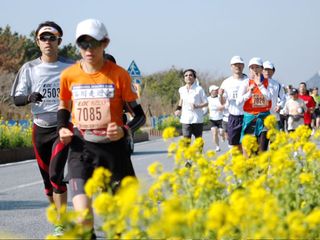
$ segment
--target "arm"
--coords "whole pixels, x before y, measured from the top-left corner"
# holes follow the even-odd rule
[[[130,113],[133,117],[133,119],[124,126],[125,129],[123,130],[127,130],[133,132],[134,132],[144,125],[146,121],[146,117],[144,112],[140,104],[139,104],[135,101],[131,102],[127,102],[126,105]]]
[[[65,144],[69,144],[71,142],[73,135],[72,131],[69,129],[68,128],[69,121],[71,112],[71,108],[72,104],[71,100],[69,101],[60,100],[60,102],[57,114],[57,129],[59,136],[61,142]]]
[[[37,103],[42,102],[42,100],[43,96],[38,92],[34,92],[29,95],[24,95],[14,96],[13,99],[15,105],[18,106],[23,106],[28,104],[32,102],[33,103]]]
[[[174,113],[176,116],[180,116],[181,114],[182,104],[183,102],[181,98],[180,97],[178,105]]]
[[[260,91],[265,98],[267,100],[271,100],[272,96],[270,89],[271,87],[269,83],[269,86],[266,88],[263,84],[259,84],[258,86]]]
[[[316,106],[316,103],[313,97],[311,97],[311,100],[308,104],[308,106],[310,113],[313,113]]]
[[[240,105],[249,99],[252,95],[252,91],[253,87],[251,85],[249,88],[248,83],[250,83],[246,80],[247,81],[243,81],[239,88],[237,95],[236,104],[239,105]]]
[[[218,94],[218,95],[221,105],[224,105],[226,102],[227,95],[226,94],[223,88],[222,89],[223,85],[223,83],[219,89]]]
[[[200,93],[199,91],[200,97],[200,102],[201,100],[200,104],[194,104],[194,108],[202,108],[208,106],[208,102],[207,98],[203,89],[201,87]]]
[[[281,87],[280,83],[279,85],[278,98],[279,100],[277,104],[277,109],[279,109],[279,110],[284,107],[286,99],[285,94],[283,87]]]
[[[10,95],[12,96],[13,101],[16,106],[23,106],[28,104],[32,102],[34,103],[38,103],[42,101],[43,96],[38,92],[34,92],[30,94],[31,88],[31,82],[30,67],[28,67],[28,64],[25,64],[19,71],[15,78],[11,91]]]

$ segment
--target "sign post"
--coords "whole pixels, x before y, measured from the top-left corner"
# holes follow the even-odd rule
[[[128,72],[131,77],[133,85],[135,88],[137,92],[138,97],[140,98],[140,91],[142,80],[141,72],[140,71],[134,60],[133,60],[128,68]]]

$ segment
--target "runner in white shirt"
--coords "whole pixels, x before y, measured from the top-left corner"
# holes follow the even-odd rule
[[[280,113],[279,115],[280,110],[284,107],[285,101],[285,94],[284,90],[281,85],[278,81],[272,78],[275,72],[275,68],[273,63],[269,61],[265,61],[264,63],[263,61],[263,73],[264,77],[268,79],[269,81],[271,96],[272,106],[270,110],[270,113],[277,117],[276,118],[278,122],[278,127],[280,127]]]
[[[191,139],[193,134],[195,138],[202,137],[203,127],[203,112],[202,108],[207,106],[208,104],[207,98],[204,91],[202,87],[196,83],[196,74],[195,70],[191,69],[184,70],[184,76],[185,86],[179,88],[180,100],[177,108],[174,115],[181,116],[180,121],[182,124],[182,132],[184,137]]]
[[[50,203],[54,203],[58,210],[63,205],[67,205],[67,188],[63,178],[64,176],[64,168],[68,154],[68,147],[59,141],[57,130],[57,114],[59,102],[60,86],[60,73],[74,62],[58,56],[58,48],[61,43],[63,34],[61,27],[54,22],[47,21],[40,24],[35,32],[35,41],[41,52],[41,57],[25,63],[20,69],[12,86],[11,95],[16,106],[23,106],[29,104],[31,105],[31,112],[33,116],[32,139],[36,158],[43,181],[46,195]],[[55,225],[54,235],[59,236],[63,235],[63,226],[59,225]]]
[[[218,152],[221,150],[219,144],[219,134],[224,141],[224,131],[222,127],[222,123],[224,107],[221,103],[218,94],[219,87],[215,85],[210,85],[209,90],[210,96],[208,96],[208,102],[209,116],[211,124],[211,130],[213,138],[213,142],[216,146],[216,152]]]
[[[243,116],[243,104],[237,105],[236,102],[238,91],[241,84],[247,77],[243,72],[244,67],[244,63],[243,59],[239,56],[232,57],[230,62],[232,74],[233,75],[223,81],[220,87],[220,93],[223,94],[221,103],[227,105],[229,114],[228,123],[228,137],[229,145],[236,146],[240,146],[240,138],[242,126]]]
[[[284,114],[284,110],[283,108],[279,111],[280,119],[280,125],[279,123],[280,130],[285,131],[287,131],[287,116],[288,115]],[[291,98],[290,94],[292,87],[292,85],[289,85],[286,87],[283,86],[283,88],[285,93],[285,97],[284,104],[285,105],[287,101]]]
[[[304,124],[304,113],[307,109],[306,105],[304,101],[298,97],[298,90],[294,88],[292,88],[290,94],[291,98],[286,102],[283,111],[284,109],[284,115],[285,113],[288,117],[288,121],[287,119],[288,125],[288,132],[293,131],[299,126]]]

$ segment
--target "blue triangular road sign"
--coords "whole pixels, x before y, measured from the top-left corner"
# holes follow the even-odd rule
[[[133,60],[130,65],[128,69],[128,74],[129,72],[130,76],[139,77],[141,76],[141,73],[134,60]]]

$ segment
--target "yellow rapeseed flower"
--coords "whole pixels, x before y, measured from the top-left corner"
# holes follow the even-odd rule
[[[164,129],[162,134],[162,138],[166,141],[171,138],[173,138],[177,136],[178,136],[178,134],[175,128],[176,127],[168,127]]]
[[[267,129],[271,130],[269,129],[275,129],[277,125],[277,120],[275,116],[274,115],[271,115],[267,116],[264,120],[264,125]]]
[[[305,221],[309,226],[312,229],[319,229],[320,227],[320,208],[316,208],[314,209],[313,209],[311,213],[310,213],[306,216]]]
[[[112,195],[108,194],[110,193],[103,192],[96,197],[93,203],[93,207],[98,215],[106,215],[112,213],[117,207],[115,204],[115,202]]]
[[[156,162],[152,163],[150,166],[149,164],[148,171],[149,175],[153,177],[155,177],[160,174],[161,174],[163,170],[163,166],[162,164],[158,162]]]
[[[303,146],[303,150],[305,153],[305,154],[309,156],[309,155],[313,154],[313,153],[317,148],[316,144],[312,142],[306,142]]]
[[[311,173],[301,173],[299,176],[299,180],[301,184],[311,184],[314,180],[314,175]]]
[[[91,178],[89,179],[88,180],[85,185],[85,193],[90,197],[92,197],[94,193],[98,192],[97,191],[95,183],[93,179]]]
[[[208,150],[206,153],[207,158],[209,158],[210,159],[215,157],[216,156],[216,152],[212,150]]]
[[[244,149],[248,156],[250,156],[258,151],[259,145],[258,145],[256,137],[248,134],[243,137],[242,144],[243,149]]]
[[[58,218],[58,213],[56,208],[54,204],[50,204],[50,206],[46,209],[47,219],[50,223],[55,224],[57,224]]]
[[[178,147],[177,143],[171,143],[168,148],[168,155],[171,156],[173,156],[171,155],[177,151],[177,147]]]
[[[223,227],[226,221],[226,217],[228,213],[229,208],[227,204],[219,201],[220,202],[215,202],[210,205],[208,212],[206,227],[210,230],[214,230],[216,231]]]

